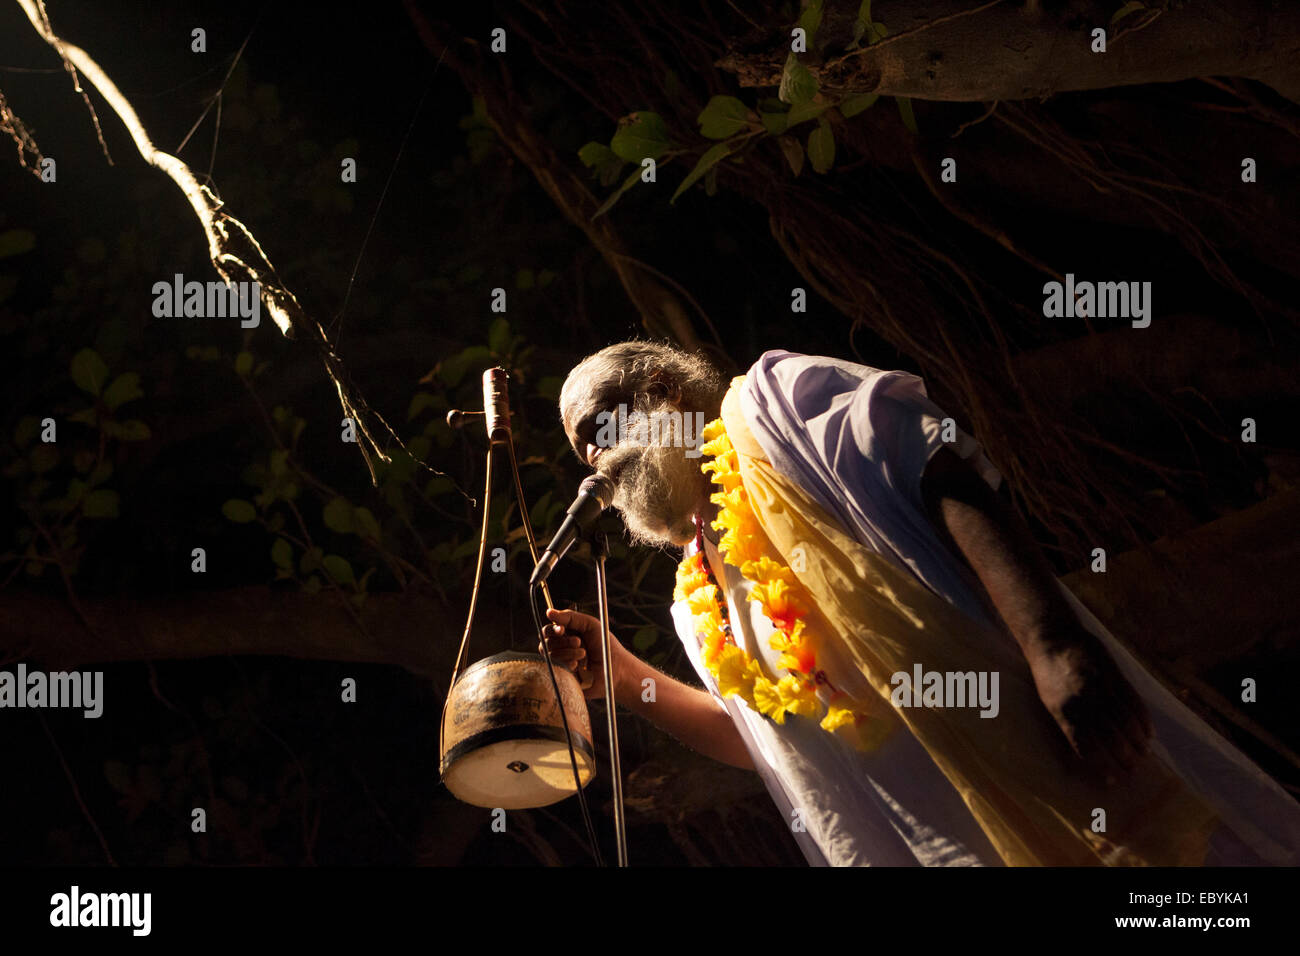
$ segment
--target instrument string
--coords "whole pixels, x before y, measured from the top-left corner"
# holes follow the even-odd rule
[[[521,518],[534,566],[540,558],[523,490],[512,435],[507,426],[498,438],[489,433],[489,447],[486,454],[483,514],[475,576],[465,628],[442,711],[439,732],[439,754],[445,754],[446,713],[464,662],[480,589],[487,548],[488,529],[492,500],[492,478],[493,452],[498,444],[505,444],[516,491]],[[578,767],[572,733],[537,604],[536,591],[541,590],[548,610],[554,607],[546,581],[528,587],[528,602],[559,711],[579,802],[592,854],[597,866],[605,866]],[[590,686],[591,675],[587,675],[585,684],[579,682],[582,687]]]

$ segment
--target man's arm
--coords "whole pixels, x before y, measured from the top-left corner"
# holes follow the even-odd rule
[[[1086,630],[1059,591],[1053,572],[1020,517],[1004,504],[966,461],[946,447],[932,455],[921,482],[922,495],[937,533],[954,554],[963,558],[981,581],[992,603],[1026,656],[1041,699],[1076,751],[1110,773],[1134,766],[1146,750],[1151,730],[1145,707],[1095,636]]]
[[[632,654],[610,633],[609,638],[614,695],[617,703],[641,715],[691,748],[718,761],[746,770],[755,769],[743,740],[728,711],[707,691],[689,686],[658,671]],[[598,619],[576,610],[548,608],[546,614],[551,623],[546,625],[545,634],[553,660],[574,672],[581,660],[597,672],[591,686],[583,692],[588,699],[603,696],[601,631]],[[642,700],[643,682],[647,677],[654,680],[654,701]]]
[[[716,760],[738,768],[753,771],[755,767],[741,736],[731,716],[709,692],[682,683],[648,665],[629,652],[624,659],[622,668],[623,686],[615,691],[617,702],[648,719],[658,727],[693,749]],[[654,679],[654,701],[643,700],[642,682],[646,678]]]

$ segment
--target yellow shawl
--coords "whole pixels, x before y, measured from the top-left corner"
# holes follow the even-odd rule
[[[796,577],[815,600],[806,624],[814,640],[838,642],[836,657],[851,662],[918,740],[959,793],[1007,865],[1201,865],[1217,816],[1163,761],[1151,753],[1127,780],[1110,789],[1084,773],[1055,721],[1040,703],[1029,669],[1019,651],[852,537],[803,490],[776,471],[747,427],[739,399],[743,376],[734,379],[722,407],[722,419],[737,454],[744,486],[774,559],[790,565],[789,554],[802,550]],[[1000,712],[996,718],[980,718],[978,708],[891,707],[891,675],[901,671],[911,674],[915,662],[932,672],[999,672]]]

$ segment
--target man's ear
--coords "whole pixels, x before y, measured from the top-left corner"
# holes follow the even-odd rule
[[[652,394],[667,400],[676,406],[680,406],[682,398],[682,387],[674,380],[670,374],[661,369],[656,369],[651,375],[651,382],[649,390]]]

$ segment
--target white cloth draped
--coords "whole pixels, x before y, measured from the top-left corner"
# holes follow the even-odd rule
[[[928,459],[941,447],[952,447],[996,490],[1002,479],[973,437],[956,428],[926,395],[923,381],[907,372],[878,370],[834,359],[770,350],[749,369],[741,399],[746,421],[776,471],[800,485],[859,541],[903,569],[972,618],[989,621],[972,572],[939,541],[923,505],[919,486]],[[964,801],[905,727],[874,753],[862,755],[809,720],[794,718],[779,726],[735,698],[722,699],[701,660],[688,609],[681,601],[672,606],[675,627],[702,682],[730,713],[772,797],[811,865],[1002,865]],[[1225,824],[1212,839],[1208,864],[1300,863],[1300,804],[1171,694],[1058,582],[1083,624],[1102,640],[1150,710],[1156,733],[1153,747],[1218,811]],[[750,584],[707,543],[706,556],[728,599],[734,637],[753,656],[762,657],[772,673],[782,673],[767,642],[773,630],[757,603],[746,600]],[[866,691],[858,674],[830,658],[821,663],[833,681],[851,693]]]

